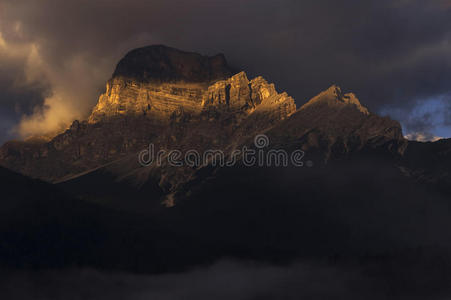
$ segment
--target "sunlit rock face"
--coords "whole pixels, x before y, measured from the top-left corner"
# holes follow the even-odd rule
[[[119,63],[112,77],[107,84],[105,93],[101,95],[97,104],[88,120],[92,124],[106,119],[123,115],[145,116],[149,118],[168,122],[174,114],[184,113],[194,116],[198,116],[210,110],[237,113],[251,113],[258,109],[272,110],[277,118],[284,119],[296,110],[294,100],[285,93],[278,94],[274,86],[261,77],[249,81],[244,71],[236,74],[229,68],[223,55],[208,57],[193,53],[186,52],[163,46],[152,46],[131,51]]]
[[[156,82],[131,81],[121,77],[111,79],[107,84],[105,93],[101,95],[97,104],[88,120],[92,124],[106,119],[123,115],[133,116],[142,116],[163,121],[169,121],[173,115],[182,112],[196,117],[209,110],[214,110],[225,113],[243,113],[252,114],[256,109],[263,110],[272,110],[275,118],[284,119],[296,110],[294,100],[285,93],[278,94],[274,86],[261,77],[249,81],[245,73],[241,72],[224,80],[219,80],[213,83],[202,83],[168,82],[164,83]]]

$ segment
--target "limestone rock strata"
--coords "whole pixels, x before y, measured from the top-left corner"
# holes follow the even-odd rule
[[[271,110],[280,119],[284,119],[296,110],[294,100],[285,93],[278,94],[273,84],[269,84],[264,78],[258,77],[249,81],[245,73],[241,72],[225,80],[220,80],[210,85],[199,83],[160,83],[130,81],[121,77],[111,79],[107,84],[105,93],[101,95],[89,119],[89,123],[97,123],[109,118],[125,115],[143,116],[164,121],[169,121],[173,115],[181,111],[194,116],[198,116],[207,111],[212,109],[222,112],[242,112],[250,114],[256,110]]]

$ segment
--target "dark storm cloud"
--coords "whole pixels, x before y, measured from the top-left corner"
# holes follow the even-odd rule
[[[387,108],[400,109],[407,115],[417,102],[451,92],[451,2],[447,0],[386,0],[378,1],[292,0],[270,1],[266,0],[230,1],[193,0],[189,1],[143,1],[133,0],[99,1],[50,0],[34,1],[0,0],[0,31],[10,52],[20,46],[33,45],[36,53],[33,60],[23,56],[28,65],[28,72],[35,73],[33,84],[46,79],[54,93],[46,103],[51,108],[47,115],[25,123],[25,132],[29,127],[45,130],[75,117],[85,116],[94,103],[101,88],[112,72],[117,61],[131,48],[158,43],[208,54],[225,53],[234,68],[247,70],[251,76],[262,75],[275,82],[279,90],[285,90],[294,97],[299,106],[332,83],[340,84],[345,90],[351,90],[373,111],[377,112]],[[24,72],[19,63],[16,69],[0,75],[0,82],[6,82]],[[14,106],[18,98],[1,96],[2,106]],[[36,102],[36,97],[32,96],[27,108],[23,108],[26,113]],[[69,118],[61,119],[57,116],[73,113]],[[48,119],[45,127],[39,125]]]

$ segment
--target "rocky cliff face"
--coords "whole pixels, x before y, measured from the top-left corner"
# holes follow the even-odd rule
[[[207,57],[162,46],[152,46],[131,51],[119,63],[112,77],[107,84],[105,93],[101,95],[97,104],[88,120],[92,124],[123,115],[132,116],[144,116],[150,119],[158,119],[163,122],[168,121],[175,115],[183,113],[195,117],[199,117],[207,111],[213,110],[224,113],[232,112],[249,114],[256,110],[272,110],[280,119],[284,119],[296,110],[294,100],[285,93],[279,95],[274,86],[261,77],[256,78],[250,81],[244,72],[233,75],[233,71],[229,68],[223,55]]]
[[[88,120],[92,124],[124,115],[131,116],[142,116],[152,119],[157,119],[163,122],[168,122],[176,115],[182,113],[188,114],[194,117],[200,117],[208,111],[214,110],[223,113],[241,113],[250,114],[257,110],[271,110],[280,119],[284,119],[296,110],[294,100],[285,93],[278,94],[274,86],[261,77],[249,81],[245,73],[241,72],[224,80],[219,80],[213,83],[206,82],[202,83],[170,82],[159,83],[153,82],[131,81],[122,77],[114,77],[107,84],[105,93],[101,95],[97,104]]]

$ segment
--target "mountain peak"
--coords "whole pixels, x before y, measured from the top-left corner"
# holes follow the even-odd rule
[[[337,97],[341,97],[342,95],[342,91],[340,87],[338,85],[334,84],[333,84],[326,90],[323,92]]]
[[[354,93],[350,93],[344,94],[341,88],[337,85],[333,84],[333,85],[313,98],[303,106],[302,105],[301,109],[314,105],[322,103],[331,106],[340,106],[344,107],[348,105],[351,105],[358,109],[360,112],[366,115],[370,115],[368,109],[362,105]]]
[[[150,48],[138,49],[138,55],[132,52],[122,59],[118,66],[118,70],[130,70],[138,72],[144,72],[142,76],[136,79],[133,75],[120,75],[124,71],[116,71],[114,77],[107,82],[106,92],[101,95],[88,120],[91,124],[104,120],[125,115],[130,116],[144,116],[150,119],[162,121],[169,121],[182,110],[185,116],[197,118],[203,118],[212,111],[236,114],[250,114],[254,112],[268,112],[280,119],[284,119],[296,110],[295,100],[284,93],[277,93],[274,84],[269,83],[261,77],[249,80],[247,74],[243,71],[225,78],[219,79],[228,72],[212,72],[217,66],[205,73],[203,67],[214,66],[216,58],[206,58],[194,53],[188,53],[167,47],[151,46]],[[161,59],[161,67],[156,67],[157,59]],[[132,66],[128,67],[124,65],[128,60]],[[198,59],[205,60],[201,64],[197,65]],[[174,60],[170,63],[166,62],[168,57]],[[194,80],[183,79],[185,75]],[[164,56],[158,56],[154,53],[160,53]],[[188,75],[195,71],[197,75]],[[152,69],[153,73],[145,71]],[[141,62],[135,61],[142,58]]]
[[[219,54],[212,56],[206,56],[192,52],[188,52],[162,45],[154,45],[136,49],[127,53],[120,61],[117,66],[112,78],[125,78],[140,82],[185,82],[190,83],[197,82],[208,83],[230,77],[233,73],[229,67],[223,54]]]
[[[70,128],[47,143],[11,143],[0,149],[0,164],[28,175],[50,181],[59,181],[126,157],[132,157],[151,143],[162,149],[176,149],[180,147],[199,151],[207,149],[230,149],[245,144],[258,134],[267,132],[282,143],[289,140],[303,143],[303,147],[317,145],[329,155],[336,146],[344,153],[361,150],[368,145],[394,145],[392,149],[400,149],[404,141],[399,123],[369,113],[353,93],[344,94],[339,86],[334,85],[319,94],[298,110],[292,97],[283,92],[279,93],[274,85],[260,76],[250,80],[244,71],[234,74],[230,72],[222,55],[209,57],[164,46],[151,46],[130,51],[120,62],[113,76],[107,83],[106,91],[101,95],[88,120],[74,123]],[[179,178],[189,178],[187,169],[181,168],[177,176],[170,175],[163,169],[161,186],[172,191],[179,185]],[[52,167],[44,170],[40,167],[45,164]]]

